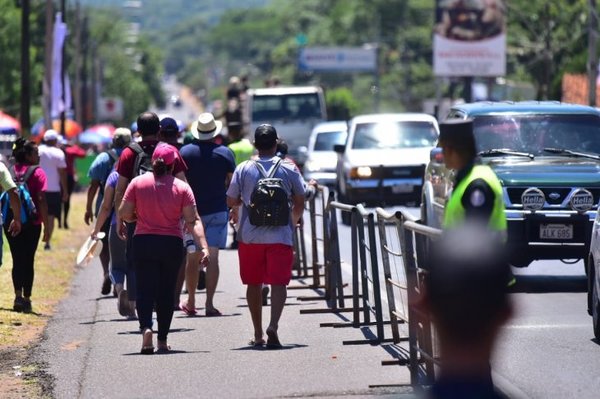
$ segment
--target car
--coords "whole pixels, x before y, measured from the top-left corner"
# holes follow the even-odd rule
[[[375,206],[380,206],[420,202],[425,167],[429,159],[430,151],[436,143],[439,133],[437,121],[433,116],[422,113],[395,113],[391,114],[370,114],[356,116],[350,120],[347,139],[345,145],[335,145],[334,150],[339,154],[336,169],[338,178],[336,188],[338,201],[352,205],[360,203]],[[344,223],[349,224],[349,214],[343,211],[342,215]]]
[[[334,150],[335,144],[344,144],[346,140],[348,126],[346,121],[331,121],[321,123],[315,126],[311,133],[309,140],[307,152],[307,156],[303,171],[305,179],[309,181],[312,179],[317,180],[319,184],[334,187],[337,180],[336,168],[337,162],[337,155]]]
[[[181,107],[182,104],[180,96],[174,94],[170,96],[170,102],[173,106],[178,108]]]
[[[570,263],[583,259],[587,273],[592,230],[600,199],[600,111],[592,107],[549,101],[543,102],[527,101],[523,102],[484,102],[456,105],[450,109],[447,119],[472,119],[478,155],[476,162],[489,165],[495,172],[502,185],[507,223],[507,240],[510,262],[514,267],[527,267],[533,260],[552,259]],[[425,173],[421,206],[421,219],[426,225],[441,228],[444,209],[452,190],[454,172],[445,168],[440,147],[432,151]]]

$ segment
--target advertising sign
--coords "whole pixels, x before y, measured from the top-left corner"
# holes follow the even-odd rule
[[[301,49],[298,64],[299,71],[347,71],[351,72],[358,71],[375,71],[377,66],[376,51],[375,47],[364,48],[340,47],[306,47]]]
[[[120,121],[124,116],[124,107],[123,100],[118,97],[103,97],[98,100],[97,112],[97,116],[98,120],[105,121]]]
[[[436,20],[434,28],[433,54],[434,75],[444,77],[476,76],[487,77],[504,76],[506,72],[506,5],[505,0],[436,0]]]

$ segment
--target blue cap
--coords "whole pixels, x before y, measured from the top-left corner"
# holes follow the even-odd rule
[[[176,133],[180,131],[179,127],[177,123],[173,118],[169,117],[164,117],[160,122],[160,127],[161,131],[166,132],[171,132]]]

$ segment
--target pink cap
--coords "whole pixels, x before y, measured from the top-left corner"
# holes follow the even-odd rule
[[[164,143],[159,143],[156,147],[153,153],[152,158],[153,161],[159,158],[163,158],[162,159],[166,165],[170,165],[174,163],[174,162],[177,157],[178,150],[174,146]]]

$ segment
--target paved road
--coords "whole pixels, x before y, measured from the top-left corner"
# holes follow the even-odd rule
[[[319,327],[321,322],[337,322],[341,319],[331,314],[300,314],[299,309],[324,308],[322,301],[297,301],[299,295],[316,295],[312,290],[290,290],[288,304],[281,321],[280,334],[284,350],[252,350],[246,345],[252,334],[250,318],[245,304],[244,289],[239,280],[237,255],[236,251],[226,250],[221,253],[221,280],[215,302],[225,316],[216,318],[203,317],[203,308],[199,308],[200,317],[185,317],[182,312],[176,312],[168,341],[174,350],[172,354],[147,356],[140,355],[141,338],[136,321],[127,321],[118,315],[115,298],[100,296],[100,265],[95,262],[80,270],[74,279],[69,297],[60,304],[45,333],[45,338],[35,353],[35,357],[47,363],[46,374],[55,380],[53,395],[57,398],[191,398],[196,397],[219,398],[328,397],[353,396],[358,397],[381,396],[397,397],[408,389],[409,377],[406,368],[398,366],[381,367],[381,361],[392,357],[380,346],[343,346],[342,341],[362,339],[369,332],[348,328],[336,329]],[[403,383],[405,387],[369,388],[370,385],[383,386]],[[300,285],[302,281],[294,281],[292,285]],[[204,298],[199,296],[199,306]]]

